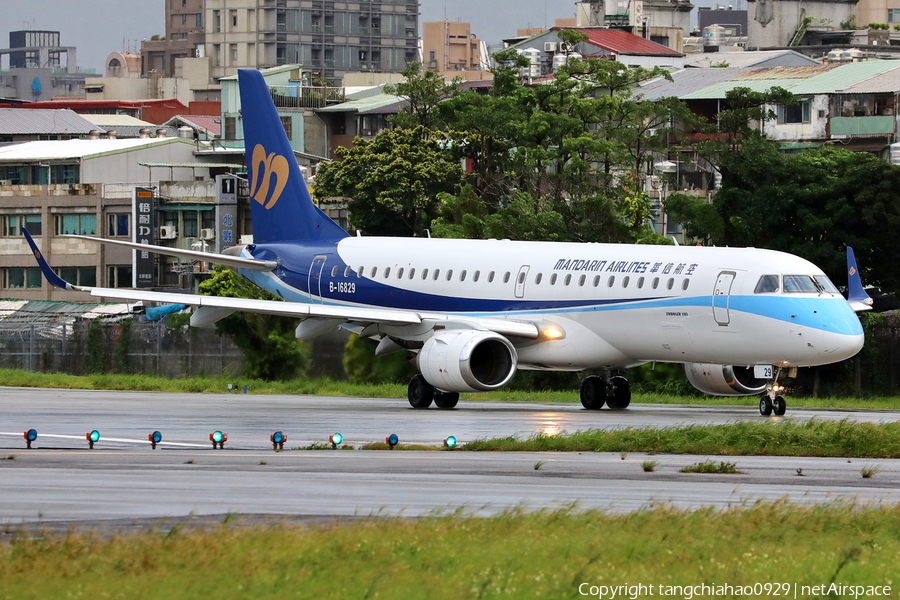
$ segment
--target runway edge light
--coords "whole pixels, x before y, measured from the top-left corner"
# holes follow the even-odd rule
[[[332,445],[332,448],[335,449],[343,442],[343,435],[339,433],[335,433],[329,436],[329,441]]]
[[[24,432],[23,436],[26,441],[27,447],[29,449],[31,449],[31,444],[37,439],[38,435],[38,431],[32,428]]]
[[[457,438],[454,436],[449,436],[443,440],[443,445],[445,448],[452,449],[457,446]]]
[[[392,451],[399,442],[398,434],[391,434],[385,439],[385,443],[389,446]]]
[[[288,438],[282,431],[277,431],[270,435],[270,441],[273,445],[273,450],[283,450],[284,444]]]
[[[148,441],[150,441],[152,449],[156,449],[156,446],[162,441],[162,435],[160,431],[155,431],[148,435]]]
[[[209,434],[209,440],[212,442],[214,450],[215,448],[224,449],[224,444],[227,440],[227,434],[218,430],[214,432]]]
[[[86,434],[86,439],[89,443],[89,448],[92,449],[94,448],[94,444],[100,439],[100,434],[98,430],[93,430]]]

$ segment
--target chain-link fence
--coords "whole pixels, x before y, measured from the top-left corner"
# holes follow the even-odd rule
[[[229,339],[217,336],[211,330],[190,328],[170,328],[163,322],[137,321],[129,323],[94,323],[85,321],[69,323],[16,324],[0,326],[0,368],[13,368],[42,372],[59,372],[81,375],[91,372],[118,372],[138,374],[150,374],[173,378],[197,376],[215,377],[239,374],[244,366],[244,355]]]

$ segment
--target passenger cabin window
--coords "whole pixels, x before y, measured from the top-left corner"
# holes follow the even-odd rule
[[[652,282],[652,289],[658,289],[659,279],[658,277],[655,277]]]
[[[539,273],[535,275],[535,279],[534,281],[536,285],[541,283],[542,278],[542,274],[540,273]]]
[[[399,268],[397,272],[397,277],[398,279],[402,279],[404,271],[404,268]]]
[[[557,274],[555,273],[553,273],[550,278],[550,284],[554,286],[557,280]]]
[[[586,275],[582,274],[579,279],[579,286],[584,286],[586,279]]]
[[[630,280],[630,278],[629,276],[625,276],[623,279],[622,286],[623,288],[627,288],[629,284]]]
[[[452,269],[451,269],[447,271],[446,280],[449,281],[452,279],[453,271]]]
[[[683,283],[682,284],[682,290],[686,291],[688,289],[690,281],[689,279],[684,279]]]
[[[518,279],[518,283],[522,285],[525,281],[526,276],[526,272],[521,272],[519,275]]]
[[[479,279],[480,275],[480,271],[475,271],[475,272],[473,275],[473,282],[477,282]]]
[[[667,282],[667,290],[672,290],[674,285],[674,278],[670,278]]]
[[[362,277],[364,273],[364,266],[360,266],[357,272],[357,277]]]
[[[375,278],[377,274],[377,267],[373,267],[371,271],[370,276],[371,278]]]
[[[391,272],[391,268],[389,267],[387,267],[384,272],[384,277],[385,279],[389,278],[390,272]]]
[[[571,274],[567,274],[564,282],[566,286],[570,285],[571,279]]]
[[[338,269],[338,265],[334,265],[331,272],[331,277],[335,277],[337,274]]]
[[[504,276],[503,281],[504,283],[508,283],[510,278],[510,272],[506,272]]]
[[[411,268],[413,269],[410,269],[408,278],[411,280],[414,278],[415,274],[415,268]]]
[[[422,272],[422,277],[421,275],[422,280],[426,280],[428,276],[429,271],[426,267]]]
[[[601,279],[602,278],[598,275],[594,277],[593,284],[594,287],[598,287]]]
[[[466,270],[462,270],[460,276],[460,282],[465,281],[467,273],[467,271]]]
[[[755,294],[768,293],[774,293],[779,291],[779,275],[762,275],[757,284],[754,291]]]
[[[343,276],[346,278],[347,277],[348,277],[351,271],[351,268],[347,265],[344,270]]]
[[[610,276],[607,283],[608,287],[611,288],[614,286],[615,282],[615,276]]]
[[[440,275],[440,269],[435,269],[433,277],[434,282],[435,281],[437,281]]]
[[[495,272],[493,271],[491,271],[488,276],[488,281],[489,283],[493,282],[495,276]]]
[[[641,277],[638,279],[637,286],[640,290],[643,287],[645,279],[644,277]]]
[[[804,275],[783,275],[783,289],[785,293],[816,293],[820,292],[820,288],[815,280],[812,276]]]

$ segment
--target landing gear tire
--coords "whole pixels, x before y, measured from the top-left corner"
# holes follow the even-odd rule
[[[435,395],[435,387],[428,383],[421,374],[417,374],[410,381],[408,385],[408,399],[411,406],[416,409],[424,409],[430,407]]]
[[[459,400],[459,393],[452,393],[449,392],[445,393],[438,393],[434,395],[434,403],[438,408],[447,410],[455,408]]]
[[[584,408],[590,410],[600,410],[606,401],[606,387],[605,382],[602,377],[592,375],[585,378],[582,382],[580,392],[580,399]]]
[[[607,398],[607,405],[612,410],[624,410],[630,405],[631,397],[630,385],[627,379],[621,376],[615,376],[610,379],[610,385],[609,394]]]
[[[786,411],[786,401],[782,396],[778,395],[772,401],[773,412],[775,416],[783,416]]]
[[[760,400],[759,405],[759,409],[761,416],[771,416],[773,409],[773,403],[768,395],[764,395]]]

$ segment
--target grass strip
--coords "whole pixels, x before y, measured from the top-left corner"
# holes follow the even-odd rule
[[[528,513],[517,509],[486,519],[457,514],[415,520],[377,519],[313,526],[233,526],[235,521],[206,531],[151,532],[103,537],[77,533],[38,536],[21,534],[0,546],[0,598],[30,599],[111,597],[176,600],[214,597],[220,600],[287,598],[427,598],[431,600],[470,598],[579,598],[592,585],[654,585],[654,596],[692,597],[660,586],[797,584],[797,597],[817,596],[801,586],[829,585],[891,585],[890,596],[896,594],[896,566],[900,560],[900,509],[897,505],[864,507],[841,503],[811,506],[775,502],[720,509],[679,510],[661,505],[622,515],[566,509]],[[773,597],[774,593],[744,593],[740,596]],[[693,597],[713,597],[695,592]]]
[[[788,420],[776,421],[752,421],[718,425],[694,425],[664,428],[630,428],[618,430],[588,430],[552,436],[538,434],[526,439],[507,438],[476,440],[465,444],[461,449],[471,451],[519,451],[636,452],[717,455],[728,455],[896,458],[900,457],[900,423],[868,423],[845,420],[831,421],[813,419],[802,422]]]
[[[140,391],[175,393],[226,393],[230,383],[239,393],[246,384],[250,394],[341,396],[375,398],[406,398],[408,388],[401,384],[355,384],[322,378],[270,382],[239,377],[208,378],[204,377],[172,379],[147,375],[101,374],[80,376],[57,373],[40,373],[14,369],[0,369],[0,379],[4,386],[73,389]],[[900,397],[846,398],[792,398],[788,399],[789,407],[880,409],[900,409]],[[462,399],[525,402],[556,402],[579,403],[578,390],[552,391],[539,391],[501,390],[495,392],[480,394],[465,394]],[[634,393],[632,403],[712,405],[736,405],[756,409],[758,397],[703,397]]]

